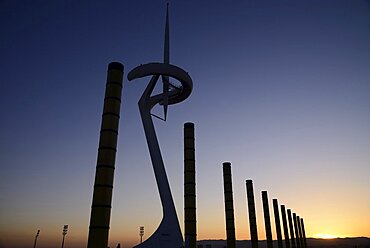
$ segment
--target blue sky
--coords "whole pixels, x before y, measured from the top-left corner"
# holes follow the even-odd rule
[[[222,183],[222,161],[232,161],[237,234],[237,239],[250,239],[246,212],[245,179],[254,179],[256,202],[260,204],[260,190],[268,190],[270,198],[277,198],[305,218],[306,230],[312,237],[320,231],[342,236],[370,236],[368,225],[360,222],[369,217],[370,131],[370,28],[370,5],[368,1],[303,1],[236,1],[231,4],[225,1],[170,1],[170,62],[188,71],[194,82],[193,94],[183,103],[169,107],[168,122],[154,121],[181,224],[183,204],[182,195],[183,175],[182,134],[183,122],[193,121],[196,128],[198,239],[225,237]],[[166,1],[6,1],[0,1],[0,25],[2,36],[0,43],[0,110],[2,114],[0,136],[0,233],[10,238],[0,241],[8,247],[16,247],[32,241],[37,229],[41,229],[40,248],[60,239],[63,224],[70,224],[69,242],[76,247],[86,240],[88,227],[107,66],[110,61],[121,61],[125,66],[125,75],[137,65],[162,60]],[[129,82],[125,78],[122,102],[111,224],[111,242],[129,245],[138,241],[138,227],[145,224],[147,237],[156,229],[161,217],[161,208],[137,105],[148,79]],[[265,238],[261,223],[259,237]],[[262,214],[257,213],[258,222],[262,223]]]

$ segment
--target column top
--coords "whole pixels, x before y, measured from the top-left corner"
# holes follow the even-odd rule
[[[223,162],[223,166],[231,166],[231,162]]]
[[[185,128],[194,128],[194,123],[190,122],[186,122],[184,125]]]
[[[123,64],[122,64],[119,62],[111,62],[110,64],[109,62],[108,69],[108,70],[112,70],[113,69],[123,71],[124,67]]]

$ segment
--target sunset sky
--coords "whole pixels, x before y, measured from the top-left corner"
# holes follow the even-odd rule
[[[245,179],[253,179],[257,213],[258,239],[265,239],[262,209],[261,190],[268,190],[272,217],[272,199],[276,198],[304,219],[307,237],[316,237],[325,234],[341,237],[370,236],[370,0],[259,0],[211,1],[179,0],[170,2],[170,62],[186,70],[193,79],[193,93],[186,101],[169,107],[168,122],[154,120],[180,223],[183,229],[183,124],[188,121],[195,122],[196,142],[198,239],[226,239],[221,162],[230,161],[232,165],[236,231],[237,240],[250,239],[246,198]],[[65,248],[86,247],[107,67],[109,62],[118,61],[125,65],[125,72],[111,218],[110,246],[130,247],[139,242],[139,226],[145,226],[145,240],[156,229],[161,219],[161,207],[137,104],[149,78],[128,82],[126,78],[128,72],[139,64],[162,61],[166,1],[154,0],[123,1],[41,0],[1,0],[0,5],[0,114],[0,248],[32,247],[37,229],[41,230],[37,248],[60,247],[63,224],[69,225]]]

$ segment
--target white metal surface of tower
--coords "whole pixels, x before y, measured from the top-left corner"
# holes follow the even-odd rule
[[[169,63],[169,29],[168,6],[167,4],[166,27],[165,34],[164,57],[163,63],[151,63],[140,65],[129,72],[128,77],[128,81],[148,76],[152,76],[150,81],[140,99],[138,103],[145,134],[155,176],[162,206],[163,216],[161,223],[155,232],[146,240],[135,247],[140,248],[179,248],[184,246],[182,235],[175,207],[165,169],[152,118],[152,116],[158,117],[151,113],[152,108],[158,104],[164,106],[164,118],[159,118],[165,121],[167,117],[167,109],[169,105],[175,104],[184,101],[191,93],[193,84],[189,74],[180,68]],[[156,95],[152,95],[154,89],[160,76],[162,77],[163,88],[163,92]],[[181,83],[180,87],[169,82],[170,77],[175,79]]]

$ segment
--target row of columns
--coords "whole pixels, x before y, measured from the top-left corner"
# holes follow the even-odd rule
[[[294,213],[291,212],[291,209],[287,209],[287,214],[285,210],[285,205],[281,205],[280,208],[282,222],[283,226],[285,245],[286,248],[307,248],[307,244],[303,219]],[[223,163],[224,181],[225,212],[226,222],[227,244],[227,248],[235,248],[235,234],[234,217],[233,202],[232,189],[231,166],[230,162]],[[256,215],[254,196],[253,184],[252,180],[246,180],[247,201],[249,218],[250,232],[252,248],[258,248],[258,239]],[[262,191],[262,198],[265,228],[266,234],[267,248],[273,248],[272,231],[270,219],[270,214],[268,196],[267,191]],[[275,223],[278,248],[284,248],[283,242],[281,226],[278,200],[273,198],[273,208]],[[290,235],[288,231],[288,223],[289,225]],[[288,221],[287,223],[287,215],[288,217]]]
[[[185,248],[196,248],[196,210],[195,155],[195,147],[194,124],[189,122],[184,124],[184,218],[185,240]],[[294,213],[288,208],[286,212],[285,204],[280,206],[281,217],[283,229],[281,227],[278,199],[273,199],[273,208],[275,223],[278,248],[283,248],[282,229],[284,234],[285,248],[307,248],[305,232],[303,219]],[[235,248],[236,244],[234,210],[232,182],[231,162],[223,162],[223,169],[224,195],[227,248]],[[258,248],[258,241],[257,222],[254,195],[253,180],[246,180],[247,203],[248,209],[250,232],[252,248]],[[267,191],[262,191],[262,199],[267,245],[268,248],[273,248],[272,231],[270,219],[270,214]]]

